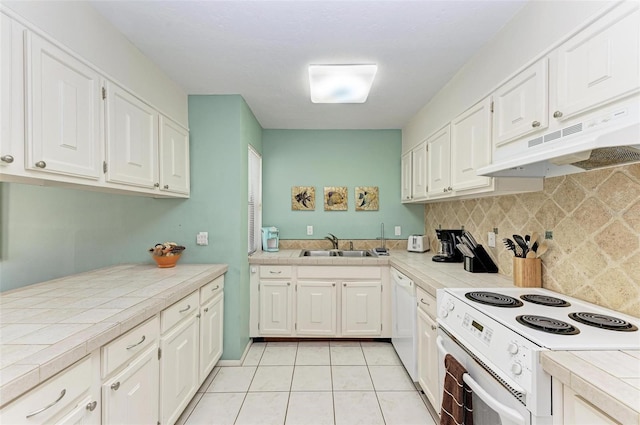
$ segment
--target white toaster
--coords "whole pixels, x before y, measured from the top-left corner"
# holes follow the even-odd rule
[[[408,238],[407,251],[412,252],[425,252],[430,250],[429,240],[428,236],[424,235],[410,235]]]

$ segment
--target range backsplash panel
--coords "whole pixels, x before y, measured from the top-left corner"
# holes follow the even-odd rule
[[[458,228],[463,225],[484,245],[498,264],[500,273],[512,276],[512,253],[502,246],[501,239],[515,234],[529,234],[535,231],[542,235],[548,230],[553,231],[553,239],[549,240],[550,249],[543,257],[543,287],[632,315],[640,317],[640,164],[611,168],[545,179],[543,192],[441,202],[425,205],[425,230],[430,237],[433,253],[437,250],[436,228]],[[488,248],[487,233],[494,228],[498,228],[496,248]]]

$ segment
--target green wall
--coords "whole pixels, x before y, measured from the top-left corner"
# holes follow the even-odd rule
[[[189,100],[191,175],[191,199],[156,199],[127,195],[117,195],[73,189],[36,186],[11,183],[0,183],[0,292],[71,274],[120,263],[153,263],[146,250],[155,243],[169,240],[178,242],[188,247],[180,263],[229,263],[225,289],[225,334],[223,359],[239,359],[249,339],[249,286],[247,252],[247,149],[249,142],[260,152],[262,129],[241,96],[191,96]],[[209,246],[195,246],[195,235],[200,231],[209,231]]]
[[[340,239],[372,239],[380,236],[380,224],[385,223],[385,236],[389,238],[404,238],[411,234],[424,232],[424,205],[401,205],[400,182],[401,130],[263,130],[263,226],[278,226],[281,239],[321,239],[328,233],[333,233]],[[291,211],[291,186],[314,186],[316,191],[316,211]],[[354,197],[354,186],[379,186],[379,211],[355,211]],[[323,192],[325,186],[348,186],[348,211],[324,211]],[[306,236],[306,225],[314,225],[314,236]],[[394,236],[394,226],[402,226],[402,236]]]

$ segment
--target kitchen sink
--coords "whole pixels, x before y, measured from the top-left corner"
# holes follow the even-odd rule
[[[302,250],[300,256],[301,257],[329,257],[333,256],[352,257],[368,257],[377,256],[368,250]]]

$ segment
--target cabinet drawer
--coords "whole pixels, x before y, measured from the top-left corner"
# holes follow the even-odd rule
[[[90,392],[92,381],[92,365],[91,356],[88,356],[16,400],[0,411],[0,423],[7,424],[19,424],[23,423],[36,424],[53,423],[62,415],[66,415],[77,403],[79,398]]]
[[[222,292],[224,288],[224,275],[223,275],[201,287],[200,292],[200,303],[205,304],[206,302]]]
[[[163,334],[183,319],[198,311],[199,309],[199,291],[194,291],[194,292],[167,308],[161,312],[161,333]]]
[[[436,298],[431,295],[419,287],[416,286],[417,296],[418,305],[420,309],[424,311],[435,320],[437,316]]]
[[[292,266],[260,266],[260,278],[290,278],[292,275]]]
[[[380,279],[382,275],[381,268],[379,267],[344,266],[333,266],[329,267],[321,266],[307,266],[305,267],[299,267],[297,274],[298,278],[308,278],[313,279],[317,278],[322,279],[340,279],[338,280],[347,279]]]
[[[159,331],[160,325],[158,315],[146,322],[137,326],[108,344],[102,347],[102,377],[104,378],[142,352],[148,347],[157,343],[159,336]]]

